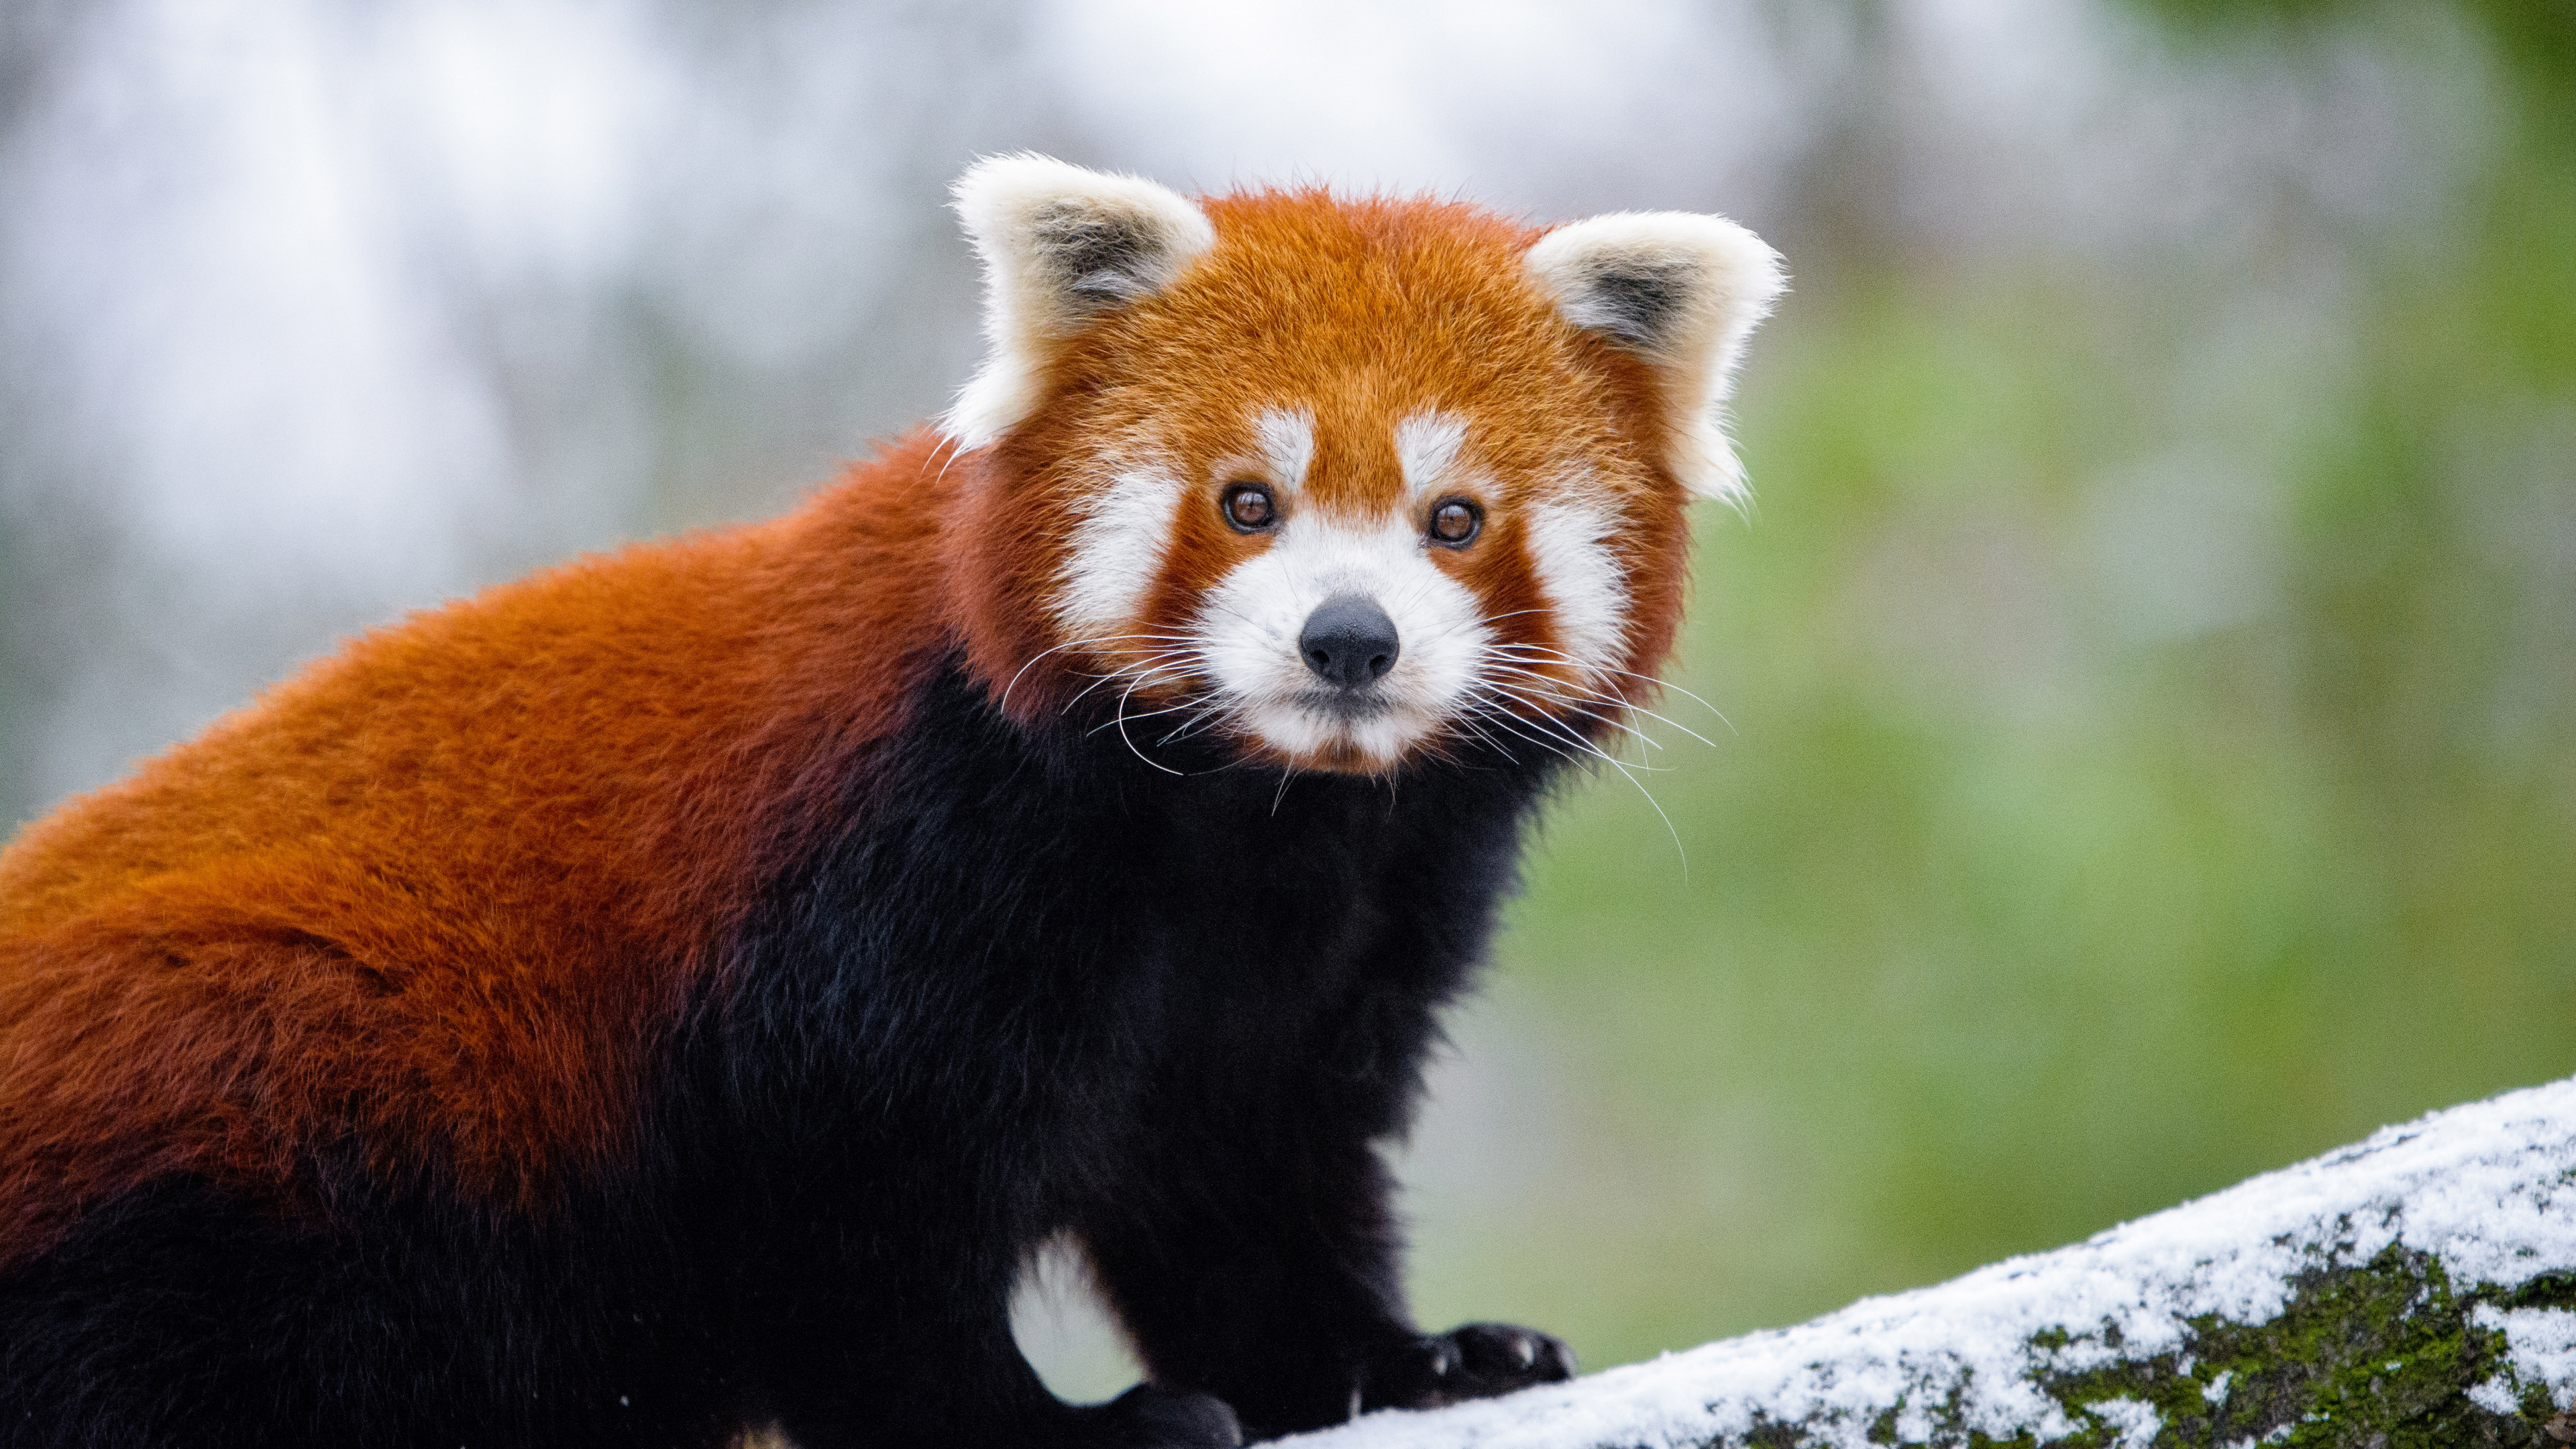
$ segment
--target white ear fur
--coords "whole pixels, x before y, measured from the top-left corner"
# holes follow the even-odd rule
[[[1683,483],[1699,496],[1737,500],[1745,494],[1741,468],[1724,430],[1723,407],[1747,338],[1786,286],[1779,256],[1746,229],[1718,216],[1666,212],[1608,214],[1554,229],[1529,248],[1523,263],[1571,324],[1597,334],[1651,363],[1663,380],[1667,411],[1673,422],[1671,466]]]
[[[1043,370],[1055,347],[1100,314],[1167,287],[1189,262],[1215,244],[1214,229],[1201,209],[1171,190],[1135,177],[1097,172],[1026,153],[982,159],[966,171],[952,187],[954,204],[986,270],[985,329],[991,349],[986,361],[939,424],[942,432],[966,449],[982,446],[1026,419],[1038,404]]]

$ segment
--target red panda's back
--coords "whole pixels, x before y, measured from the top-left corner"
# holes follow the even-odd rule
[[[436,1168],[466,1190],[538,1206],[564,1177],[612,1158],[628,1139],[651,1041],[706,982],[716,940],[750,905],[770,865],[820,824],[872,740],[882,737],[941,632],[931,555],[940,496],[927,435],[910,438],[805,509],[771,524],[588,559],[369,634],[117,784],[66,805],[0,853],[0,1148],[0,1263],[36,1248],[86,1202],[162,1173],[193,1172],[290,1197],[318,1147],[348,1144],[381,1169]]]

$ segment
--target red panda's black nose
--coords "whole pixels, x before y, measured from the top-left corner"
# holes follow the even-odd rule
[[[1313,674],[1343,689],[1356,689],[1373,683],[1392,669],[1400,651],[1398,631],[1389,616],[1373,601],[1355,594],[1329,599],[1314,611],[1301,631],[1299,642],[1302,656]]]

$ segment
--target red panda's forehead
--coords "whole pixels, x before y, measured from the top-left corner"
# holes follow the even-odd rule
[[[1453,426],[1478,475],[1503,486],[1558,475],[1574,464],[1596,478],[1634,471],[1613,425],[1619,397],[1612,381],[1578,355],[1579,343],[1524,273],[1519,260],[1533,233],[1470,207],[1423,202],[1339,202],[1319,192],[1220,198],[1207,203],[1219,242],[1167,291],[1101,326],[1068,362],[1092,384],[1088,432],[1148,448],[1196,475],[1258,451],[1261,419],[1289,413],[1311,423],[1306,495],[1329,507],[1370,508],[1395,504],[1404,494],[1397,433],[1406,422],[1434,418]]]

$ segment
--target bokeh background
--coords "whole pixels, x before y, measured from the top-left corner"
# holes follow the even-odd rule
[[[10,0],[0,8],[0,825],[114,776],[355,629],[587,548],[777,511],[877,437],[941,407],[975,357],[974,277],[942,190],[975,154],[1025,147],[1203,189],[1290,179],[1463,195],[1536,219],[1642,207],[1726,211],[1782,247],[1797,288],[1755,346],[1738,414],[1756,505],[1700,510],[1696,604],[1668,714],[1635,774],[1586,781],[1550,817],[1485,998],[1461,1015],[1421,1132],[1404,1154],[1425,1319],[1510,1317],[1562,1330],[1594,1367],[1785,1321],[2083,1235],[2438,1106],[2576,1072],[2576,4],[2568,0],[1748,0],[825,3],[792,0]],[[1105,1394],[1126,1370],[1062,1281],[1026,1315],[1030,1343],[1069,1392]]]

